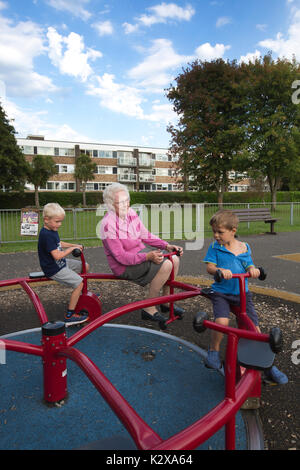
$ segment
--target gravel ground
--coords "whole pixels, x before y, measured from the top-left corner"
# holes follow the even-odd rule
[[[281,328],[284,336],[284,349],[276,358],[276,365],[288,375],[289,383],[284,386],[263,385],[260,413],[260,417],[263,425],[266,450],[277,450],[300,449],[300,432],[299,375],[300,365],[293,364],[292,355],[295,351],[292,346],[295,341],[300,339],[299,315],[300,311],[300,304],[293,303],[270,297],[254,294],[254,300],[260,320],[260,325],[263,332],[268,332],[273,325]],[[0,291],[1,313],[0,335],[40,326],[36,313],[25,292],[21,288],[7,291]],[[184,318],[169,325],[166,332],[192,342],[203,348],[207,349],[209,338],[209,332],[205,332],[200,335],[193,330],[192,323],[195,314],[200,310],[204,310],[209,313],[212,319],[212,309],[209,301],[203,297],[199,296],[179,302],[186,311]],[[89,286],[90,290],[101,294],[102,308],[105,313],[119,306],[143,299],[145,295],[145,290],[131,283],[108,281],[102,282],[90,281]],[[70,290],[56,284],[50,284],[34,287],[44,306],[50,321],[62,320]],[[139,312],[134,311],[114,321],[115,323],[141,326],[157,329],[156,325],[141,320]],[[226,340],[223,341],[223,355]],[[300,358],[300,352],[295,359]]]

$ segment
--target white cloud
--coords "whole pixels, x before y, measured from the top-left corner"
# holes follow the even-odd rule
[[[142,105],[147,100],[144,100],[140,89],[116,82],[114,75],[106,73],[101,76],[97,77],[97,86],[93,86],[89,84],[87,93],[100,98],[100,105],[114,112],[119,113],[141,120],[146,120],[158,123],[167,123],[173,120],[175,121],[176,117],[171,104],[168,103],[164,104],[154,101],[151,106],[148,112],[144,112]]]
[[[143,111],[141,107],[142,98],[138,89],[123,84],[115,83],[115,77],[113,74],[104,73],[103,76],[97,76],[97,86],[89,84],[87,94],[99,97],[101,106],[103,106],[115,112],[138,118],[143,118]]]
[[[275,38],[269,38],[259,42],[260,46],[269,50],[278,55],[278,57],[292,59],[293,55],[299,60],[300,58],[300,9],[294,9],[292,13],[292,19],[286,35],[283,35],[280,31]]]
[[[183,8],[173,3],[169,3],[161,2],[163,3],[147,8],[150,14],[143,14],[136,18],[136,24],[131,24],[127,22],[123,24],[124,29],[126,34],[132,33],[138,30],[140,26],[144,26],[149,27],[155,24],[160,23],[166,23],[169,21],[189,21],[195,13],[194,9],[190,4]]]
[[[44,36],[42,28],[30,21],[20,22],[14,25],[12,21],[0,16],[0,79],[5,83],[7,95],[12,96],[32,96],[43,93],[54,92],[57,88],[49,77],[40,74],[34,71],[34,60],[38,57],[46,53],[46,48],[44,44]]]
[[[19,107],[11,101],[5,100],[3,107],[9,119],[13,120],[12,123],[19,137],[25,137],[30,134],[37,135],[44,135],[48,139],[59,140],[82,141],[89,141],[89,137],[82,134],[73,129],[67,124],[55,124],[47,122],[47,111],[43,110],[39,111],[35,111],[32,109],[23,109]]]
[[[153,104],[151,112],[149,114],[145,115],[145,119],[155,122],[162,122],[166,124],[169,123],[174,122],[174,123],[178,120],[178,115],[174,112],[172,104],[167,103],[165,104]]]
[[[114,31],[112,23],[108,20],[107,21],[99,22],[92,24],[93,28],[96,30],[99,35],[100,36],[109,35],[113,34],[113,30]]]
[[[263,31],[263,32],[267,29],[268,25],[266,24],[257,24],[256,27],[256,29],[260,30],[258,31]]]
[[[232,23],[232,19],[229,17],[222,17],[218,18],[218,19],[216,23],[216,27],[219,28]]]
[[[93,61],[102,56],[102,52],[85,47],[83,38],[79,34],[72,32],[66,37],[61,36],[53,27],[49,27],[47,35],[49,42],[49,57],[54,65],[59,68],[61,73],[73,76],[79,78],[82,82],[86,82],[87,78],[92,74],[92,69],[88,61]]]
[[[147,89],[153,91],[161,92],[164,87],[169,85],[173,78],[172,72],[182,65],[193,59],[193,56],[185,56],[177,54],[174,50],[171,41],[166,39],[157,39],[152,42],[151,48],[147,51],[148,55],[141,63],[129,70],[128,75],[131,79],[138,81],[139,86]]]
[[[215,59],[222,58],[227,50],[229,50],[231,46],[222,44],[218,44],[218,43],[214,46],[207,42],[197,47],[196,52],[197,58],[204,61],[210,61]]]
[[[87,20],[91,17],[91,13],[84,8],[84,7],[88,2],[89,4],[89,0],[48,0],[47,3],[52,7],[60,11],[65,11],[72,14],[72,15],[83,19],[83,20]]]
[[[240,63],[247,63],[251,62],[254,63],[257,58],[258,60],[261,56],[262,55],[260,51],[256,50],[254,51],[256,52],[246,54],[245,56],[241,56],[239,62]]]

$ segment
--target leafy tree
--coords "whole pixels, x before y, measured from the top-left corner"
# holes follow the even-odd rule
[[[0,176],[0,187],[4,186],[13,190],[23,190],[25,185],[28,166],[24,156],[17,144],[15,137],[15,129],[10,123],[3,109],[0,104],[0,169],[1,167]]]
[[[85,208],[86,204],[86,185],[87,181],[94,179],[94,175],[97,165],[93,162],[91,160],[89,156],[82,153],[81,155],[77,157],[76,161],[75,172],[75,176],[80,182],[83,195],[83,205]]]
[[[169,126],[168,130],[171,134],[171,146],[169,151],[171,155],[179,157],[178,166],[185,179],[190,178],[189,184],[197,190],[217,191],[219,206],[223,201],[223,195],[229,185],[229,170],[243,170],[243,157],[246,153],[245,142],[245,123],[244,100],[240,83],[243,77],[242,71],[235,61],[231,62],[219,59],[211,62],[196,61],[187,67],[176,79],[176,86],[171,86],[167,91],[167,96],[173,103],[174,109],[179,116],[179,122],[177,127]]]
[[[281,186],[284,178],[288,178],[300,172],[300,133],[299,129],[300,123],[300,107],[292,102],[292,84],[300,74],[299,64],[294,60],[290,61],[283,59],[272,60],[271,55],[267,55],[261,59],[257,59],[254,63],[243,64],[242,68],[245,78],[243,85],[247,98],[244,102],[245,108],[248,117],[247,136],[249,149],[248,170],[252,169],[253,173],[266,177],[269,184],[274,211],[276,207],[276,193]]]
[[[56,170],[56,166],[51,156],[34,155],[31,165],[29,165],[28,174],[28,182],[33,184],[35,189],[35,204],[38,209],[40,208],[39,201],[39,195],[38,190],[40,186],[44,186],[47,182],[50,177],[57,172]]]

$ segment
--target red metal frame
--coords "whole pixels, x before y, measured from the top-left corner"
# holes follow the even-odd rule
[[[240,368],[237,363],[237,348],[239,339],[244,338],[265,342],[269,342],[269,335],[257,333],[256,328],[246,313],[245,279],[250,274],[236,274],[232,276],[239,279],[241,300],[240,307],[234,309],[238,324],[238,328],[225,327],[207,320],[202,323],[206,327],[228,335],[225,366],[225,398],[207,414],[183,430],[169,438],[164,440],[142,419],[95,364],[84,354],[73,346],[100,326],[122,315],[135,310],[163,303],[170,303],[170,314],[167,324],[179,318],[174,315],[173,302],[199,295],[208,296],[201,289],[191,285],[174,281],[174,267],[169,280],[170,294],[166,296],[135,302],[115,309],[105,314],[101,314],[68,339],[61,333],[57,336],[51,336],[47,339],[46,333],[42,338],[42,345],[38,346],[4,338],[5,349],[42,357],[44,366],[44,397],[47,402],[59,401],[67,395],[66,376],[63,372],[66,367],[66,359],[72,360],[81,368],[127,429],[139,449],[164,450],[189,450],[194,449],[203,443],[222,427],[225,426],[225,439],[226,449],[235,449],[235,415],[247,398],[251,396],[260,396],[261,379],[258,370]],[[35,279],[21,278],[4,281],[0,281],[0,287],[21,285],[31,300],[39,317],[42,326],[49,323],[46,313],[38,296],[28,284],[50,280],[45,277]],[[82,277],[84,281],[83,295],[88,295],[87,283],[89,279],[119,279],[112,274],[86,273],[83,252],[81,256],[83,267]],[[174,288],[184,290],[174,294]],[[167,255],[172,260],[173,253]]]

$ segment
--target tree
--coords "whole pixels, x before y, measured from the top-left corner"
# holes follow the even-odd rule
[[[179,157],[178,166],[185,178],[189,178],[190,185],[200,190],[212,190],[217,192],[219,206],[223,201],[223,195],[229,185],[229,170],[243,170],[243,157],[246,153],[245,142],[245,115],[243,107],[243,100],[242,89],[239,85],[243,77],[241,70],[236,61],[230,62],[219,59],[211,62],[196,61],[190,65],[175,80],[177,86],[171,86],[167,91],[167,96],[173,103],[174,109],[179,116],[179,122],[177,128],[169,125],[168,130],[171,134],[171,146],[169,151],[171,155]]]
[[[26,180],[28,165],[23,154],[17,144],[15,137],[15,129],[10,123],[3,109],[0,104],[0,169],[1,167],[0,176],[0,187],[4,186],[13,190],[23,190]]]
[[[94,175],[97,165],[93,162],[91,160],[89,156],[82,153],[76,160],[75,172],[75,176],[80,182],[82,190],[83,196],[83,205],[85,208],[86,204],[86,184],[88,180],[94,179]]]
[[[242,64],[245,78],[243,82],[244,91],[247,96],[245,102],[245,111],[248,117],[247,134],[249,150],[248,169],[259,174],[267,179],[270,188],[273,211],[276,207],[276,191],[281,187],[283,179],[300,172],[300,133],[299,129],[300,123],[300,107],[292,102],[292,84],[300,74],[299,64],[294,60],[278,59],[275,62],[269,54],[261,59],[256,59],[254,63]]]
[[[38,209],[40,208],[39,201],[39,195],[38,190],[40,186],[44,186],[47,182],[50,177],[57,172],[55,164],[52,157],[50,156],[35,155],[30,166],[29,164],[28,174],[27,172],[28,178],[28,182],[33,184],[35,189],[35,204]]]

